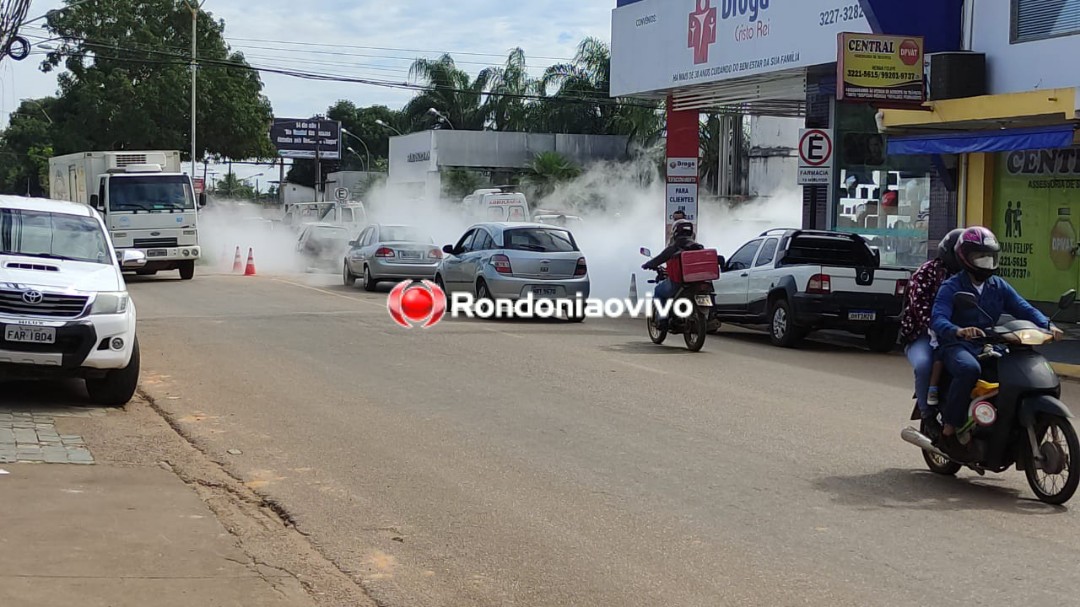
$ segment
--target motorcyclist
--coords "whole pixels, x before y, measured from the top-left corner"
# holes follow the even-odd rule
[[[904,309],[901,318],[900,338],[906,355],[914,370],[916,389],[916,400],[923,419],[930,418],[933,412],[931,408],[937,406],[936,398],[937,376],[941,370],[939,343],[930,328],[934,303],[941,285],[949,278],[962,270],[955,256],[955,246],[964,230],[959,228],[949,232],[939,243],[936,257],[926,262],[914,272],[908,284]]]
[[[965,462],[974,459],[969,447],[961,444],[956,435],[956,430],[967,422],[970,395],[981,375],[981,365],[977,357],[982,348],[971,340],[986,336],[981,328],[996,323],[1004,312],[1019,320],[1027,320],[1052,332],[1055,339],[1062,339],[1063,333],[1048,318],[1024,299],[1003,279],[995,275],[998,268],[998,258],[1001,248],[995,235],[988,228],[977,226],[965,229],[956,245],[956,256],[963,271],[944,282],[939,290],[933,309],[931,327],[941,344],[945,368],[952,378],[943,411],[944,426],[941,437],[934,442],[937,447],[958,461]],[[977,295],[978,309],[954,309],[953,298],[959,292],[968,292]]]
[[[655,270],[679,253],[689,250],[700,250],[705,247],[695,241],[695,229],[693,223],[686,219],[676,220],[672,227],[670,244],[658,255],[644,264],[641,269],[648,270]],[[678,285],[669,276],[657,284],[654,293],[654,299],[661,305],[672,297],[678,291]],[[668,330],[668,318],[664,316],[657,320],[657,329]]]

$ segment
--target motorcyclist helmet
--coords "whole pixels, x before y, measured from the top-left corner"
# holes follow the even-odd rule
[[[961,266],[980,282],[985,281],[994,275],[998,268],[998,259],[1002,248],[993,232],[983,226],[976,226],[965,229],[960,236],[955,247],[956,256]]]
[[[958,228],[951,231],[939,242],[937,255],[937,259],[941,260],[945,265],[950,274],[955,274],[959,272],[963,269],[960,265],[956,255],[956,246],[962,233],[964,232],[964,228]]]
[[[672,240],[685,237],[692,238],[694,237],[694,224],[688,220],[683,219],[675,222],[672,226]]]

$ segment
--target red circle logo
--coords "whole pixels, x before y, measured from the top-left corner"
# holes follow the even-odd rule
[[[899,48],[899,55],[901,60],[905,65],[912,66],[919,62],[921,58],[921,54],[919,46],[915,40],[908,39],[908,40],[903,41]]]
[[[404,281],[395,286],[389,295],[387,302],[388,311],[392,319],[399,325],[405,328],[410,328],[419,325],[426,329],[435,325],[445,316],[446,308],[446,296],[441,288],[430,281]]]

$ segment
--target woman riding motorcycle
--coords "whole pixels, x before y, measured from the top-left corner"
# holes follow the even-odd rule
[[[912,276],[907,289],[905,306],[901,318],[900,338],[905,347],[905,353],[914,370],[917,404],[924,419],[932,417],[928,396],[932,385],[936,359],[935,352],[938,346],[936,338],[929,330],[934,302],[940,287],[948,278],[962,270],[955,256],[955,246],[964,229],[958,228],[948,233],[939,243],[936,257],[924,263]]]
[[[978,226],[965,229],[955,247],[956,257],[964,271],[947,280],[940,288],[933,309],[931,327],[942,345],[945,366],[952,379],[943,412],[944,426],[941,436],[935,443],[938,448],[957,461],[964,462],[970,459],[971,451],[956,438],[956,429],[966,424],[971,393],[980,378],[982,367],[977,357],[982,348],[970,340],[986,336],[981,328],[996,323],[1004,312],[1019,320],[1027,320],[1052,332],[1055,339],[1062,339],[1063,333],[1048,318],[1024,299],[1004,280],[996,275],[1001,248],[994,234],[988,228]],[[976,295],[978,303],[977,309],[954,309],[953,298],[959,292],[968,292]]]
[[[648,270],[655,270],[677,254],[687,250],[702,250],[703,246],[695,241],[695,231],[693,223],[688,220],[683,219],[675,222],[672,227],[671,244],[658,255],[644,264],[641,269]],[[668,277],[656,285],[654,292],[654,300],[661,304],[674,296],[679,286]],[[659,330],[668,330],[668,320],[665,316],[657,319],[657,326]]]

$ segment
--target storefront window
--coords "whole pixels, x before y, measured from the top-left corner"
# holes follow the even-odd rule
[[[838,199],[834,207],[833,224],[836,230],[860,234],[881,251],[882,265],[914,268],[926,261],[930,210],[930,186],[932,162],[928,156],[902,156],[888,157],[885,152],[885,137],[877,132],[874,109],[870,106],[840,103],[837,107],[836,151],[840,182]]]
[[[993,229],[1002,244],[999,275],[1008,280],[1021,295],[1033,301],[1056,302],[1065,291],[1080,287],[1080,265],[1077,261],[1078,227],[1080,220],[1080,147],[1072,149],[998,153],[995,164],[995,194],[993,202]]]

